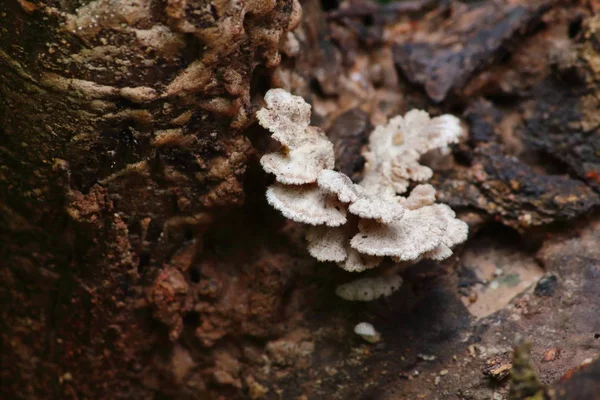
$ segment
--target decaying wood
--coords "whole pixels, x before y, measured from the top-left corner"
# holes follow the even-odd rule
[[[298,4],[289,0],[218,2],[140,0],[48,1],[0,1],[0,343],[2,398],[345,399],[506,399],[518,383],[512,355],[517,336],[532,343],[529,355],[522,353],[521,376],[540,378],[534,393],[553,399],[591,399],[598,392],[600,332],[597,310],[600,303],[599,202],[599,63],[597,1],[412,1],[386,5],[348,0],[326,14],[318,0],[303,0],[301,19]],[[314,123],[324,128],[336,147],[337,168],[358,179],[362,163],[359,152],[373,126],[413,107],[462,115],[467,134],[449,157],[432,159],[439,199],[453,206],[472,227],[471,239],[444,265],[426,261],[400,271],[407,284],[389,300],[356,306],[334,296],[334,286],[353,277],[333,265],[316,263],[306,252],[303,227],[285,220],[264,201],[265,178],[255,157],[272,146],[267,133],[253,124],[253,113],[270,85],[284,87],[312,102]],[[365,344],[351,329],[360,321],[370,321],[384,338],[378,345]],[[511,400],[523,397],[514,389]]]
[[[436,102],[443,101],[453,89],[459,89],[466,84],[474,73],[492,62],[495,57],[502,52],[510,40],[517,40],[517,36],[539,21],[540,16],[552,5],[553,1],[498,1],[476,2],[468,5],[455,1],[447,16],[440,15],[426,21],[426,26],[416,32],[405,42],[394,47],[395,60],[403,72],[411,82],[423,85],[428,96]]]

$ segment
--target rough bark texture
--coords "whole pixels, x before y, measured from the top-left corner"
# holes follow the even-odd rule
[[[251,122],[253,110],[251,86],[268,87],[269,71],[280,63],[279,45],[300,19],[300,5],[292,0],[272,1],[210,2],[141,0],[45,1],[10,0],[0,3],[0,121],[0,202],[2,213],[2,302],[16,307],[2,307],[3,365],[14,365],[2,370],[2,389],[9,397],[41,398],[46,396],[100,398],[149,398],[153,391],[200,394],[207,392],[209,382],[197,375],[185,386],[183,380],[187,372],[156,368],[158,360],[179,354],[192,365],[197,362],[175,343],[182,333],[184,314],[191,310],[189,269],[202,249],[202,232],[220,211],[243,203],[242,179],[253,150],[248,139],[240,133]],[[210,296],[210,286],[197,296]]]
[[[589,364],[600,348],[599,221],[600,68],[598,3],[594,1],[408,1],[384,5],[357,1],[340,4],[307,0],[300,5],[292,0],[195,1],[191,0],[7,0],[0,3],[0,355],[0,397],[24,399],[140,398],[207,399],[522,399],[526,394],[554,399],[594,399],[600,380],[598,363]],[[407,284],[387,302],[348,304],[332,294],[334,286],[354,277],[329,264],[317,264],[306,252],[303,227],[285,220],[264,202],[265,177],[255,158],[272,145],[264,131],[252,125],[253,113],[269,86],[282,86],[312,102],[314,123],[324,128],[336,146],[337,168],[358,179],[362,164],[360,150],[372,126],[413,107],[462,115],[468,134],[448,158],[431,158],[440,199],[455,208],[472,227],[472,238],[446,264],[420,263],[401,272]],[[378,345],[366,345],[351,330],[359,321],[371,321],[384,337]],[[531,355],[518,351],[510,387],[511,354],[517,332],[532,343]]]

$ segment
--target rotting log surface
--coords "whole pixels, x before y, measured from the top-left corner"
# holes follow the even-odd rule
[[[0,4],[0,203],[1,398],[346,399],[487,399],[508,394],[507,374],[515,332],[533,341],[532,359],[546,391],[559,399],[587,399],[598,391],[598,364],[577,369],[599,353],[598,303],[598,201],[598,90],[597,3],[537,1],[425,2],[404,15],[385,6],[354,4],[361,13],[333,12],[328,20],[317,0],[304,0],[302,22],[298,5],[290,1],[197,2],[192,0],[5,1]],[[474,229],[463,251],[490,254],[498,248],[544,267],[548,274],[502,309],[478,320],[468,312],[475,284],[493,292],[477,275],[487,264],[462,265],[461,252],[446,264],[422,263],[402,272],[406,285],[386,303],[348,304],[333,296],[333,287],[350,276],[331,265],[316,264],[306,253],[302,226],[284,221],[262,199],[266,180],[253,156],[268,147],[266,132],[251,126],[252,114],[273,74],[273,84],[290,89],[312,101],[314,121],[325,128],[339,151],[338,168],[360,174],[359,148],[373,124],[412,107],[463,114],[469,137],[454,149],[454,155],[435,166],[440,198],[452,204]],[[354,323],[370,320],[383,335],[384,342],[367,346],[351,333]],[[508,276],[496,282],[509,288],[519,276]],[[460,273],[474,271],[468,283]],[[523,236],[500,225],[517,228]]]

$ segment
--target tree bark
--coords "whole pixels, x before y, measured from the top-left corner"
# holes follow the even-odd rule
[[[300,20],[300,5],[294,0],[204,1],[156,0],[56,0],[44,1],[10,0],[0,3],[0,185],[2,305],[2,332],[2,398],[148,398],[161,386],[160,379],[175,383],[172,371],[147,372],[148,359],[170,353],[168,342],[180,337],[190,264],[202,248],[202,233],[214,216],[244,202],[242,182],[252,150],[249,140],[239,133],[252,122],[253,96],[260,98],[272,70],[280,63],[279,44]],[[186,390],[200,395],[208,390],[200,378]],[[167,327],[167,335],[156,329],[148,312]]]

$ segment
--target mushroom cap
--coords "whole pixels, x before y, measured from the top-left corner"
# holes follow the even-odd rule
[[[349,236],[345,227],[310,226],[307,231],[306,237],[308,244],[307,248],[310,254],[319,261],[324,261],[343,262],[347,257],[347,251]]]
[[[409,196],[401,203],[405,208],[413,210],[426,206],[432,205],[435,201],[436,190],[432,185],[428,184],[420,184],[415,187],[411,192]]]
[[[458,118],[450,114],[447,114],[430,119],[428,122],[419,133],[427,138],[428,145],[426,148],[425,152],[437,148],[443,149],[452,143],[457,143],[460,136],[462,135],[463,131]]]
[[[389,162],[398,154],[398,147],[395,143],[395,136],[397,139],[397,134],[401,133],[401,126],[403,119],[400,115],[390,119],[386,125],[377,126],[370,135],[368,149],[362,154],[365,158],[365,172],[378,171],[384,174],[384,170],[390,167],[384,165]]]
[[[448,222],[448,225],[446,231],[446,235],[444,235],[443,241],[447,246],[452,247],[463,242],[467,240],[468,236],[468,224],[461,220],[454,218]]]
[[[313,132],[308,135],[308,139],[299,147],[291,149],[285,152],[265,154],[260,161],[263,168],[266,172],[274,174],[278,182],[294,185],[310,183],[315,182],[320,172],[324,169],[333,168],[335,161],[334,157],[333,144],[326,138],[322,132],[308,128],[305,132]]]
[[[460,122],[455,116],[445,115],[431,119],[426,111],[418,110],[410,110],[404,117],[398,116],[390,119],[386,125],[378,126],[370,135],[368,148],[363,154],[366,160],[365,169],[365,175],[376,173],[388,178],[397,193],[402,193],[408,188],[408,180],[423,181],[430,179],[432,175],[431,169],[418,163],[418,159],[425,153],[435,148],[444,149],[451,143],[457,142],[459,137],[462,133]]]
[[[423,258],[425,258],[437,261],[441,261],[446,259],[452,256],[453,252],[450,247],[449,247],[443,243],[441,243],[441,244],[431,251],[427,252],[423,255]]]
[[[382,261],[383,257],[372,256],[360,253],[348,245],[348,241],[347,239],[345,245],[349,247],[346,249],[347,257],[338,264],[341,268],[349,272],[360,272],[377,267]]]
[[[348,207],[349,212],[362,218],[378,220],[377,221],[388,224],[399,220],[403,217],[405,210],[403,206],[398,203],[394,197],[378,197],[366,194],[364,194]]]
[[[340,285],[336,289],[335,294],[348,301],[371,301],[383,297],[389,296],[400,288],[402,284],[402,277],[395,275],[393,276],[381,276],[364,278],[360,279]]]
[[[416,210],[406,210],[402,219],[388,224],[379,224],[362,220],[359,224],[360,232],[351,239],[351,247],[364,254],[379,256],[390,256],[402,261],[410,261],[418,259],[423,253],[433,250],[441,243],[448,222],[435,206],[427,206]]]
[[[391,167],[391,180],[401,182],[404,180],[410,180],[420,182],[428,180],[434,175],[432,169],[426,166],[419,164],[418,158],[411,160],[407,157],[400,155],[392,160]]]
[[[435,206],[447,221],[447,226],[442,241],[445,245],[451,248],[458,244],[467,240],[468,236],[468,224],[457,218],[455,213],[447,204],[435,204]]]
[[[370,195],[376,196],[387,197],[393,197],[397,194],[390,179],[376,171],[366,172],[366,170],[364,176],[358,187],[360,193],[366,193]],[[406,186],[408,187],[408,181]]]
[[[447,225],[440,245],[431,251],[424,254],[424,258],[440,261],[449,258],[453,253],[452,248],[456,245],[465,241],[468,237],[468,225],[455,217],[455,212],[450,207],[445,204],[437,204],[433,206],[437,208],[441,215],[446,219]]]
[[[285,217],[294,221],[314,225],[325,225],[333,227],[339,226],[346,223],[346,210],[344,204],[339,202],[335,196],[328,195],[315,185],[287,186],[280,183],[275,183],[268,188],[266,194],[268,203],[275,208],[282,212]]]
[[[337,196],[339,200],[345,203],[355,202],[358,198],[358,192],[350,178],[344,174],[330,169],[323,169],[319,174],[317,178],[317,182],[320,188],[328,192]]]
[[[301,144],[303,137],[303,131],[310,126],[311,107],[302,97],[293,95],[282,89],[277,88],[268,90],[265,96],[266,107],[259,110],[256,114],[259,124],[271,132],[273,138],[289,148],[294,148]]]
[[[357,334],[362,336],[365,335],[369,336],[373,336],[377,335],[377,331],[375,329],[372,324],[365,322],[361,322],[354,327],[354,332]]]
[[[357,251],[349,246],[349,241],[351,234],[347,226],[336,227],[318,226],[312,226],[308,228],[306,237],[308,244],[308,250],[311,255],[320,261],[330,261],[337,262],[340,267],[349,272],[361,272],[378,266],[384,258],[357,253]]]
[[[340,267],[349,272],[361,272],[378,266],[384,258],[361,254],[349,246],[350,233],[347,226],[336,227],[318,226],[312,226],[308,228],[306,237],[308,244],[308,250],[311,255],[320,261],[330,261],[337,262]]]
[[[419,154],[423,154],[433,149],[446,147],[451,143],[456,143],[463,132],[459,119],[451,115],[447,114],[433,118],[432,119],[426,111],[413,109],[406,113],[403,119],[400,123],[400,128],[404,135],[404,140],[402,144],[406,149],[415,149]]]
[[[381,335],[375,329],[372,324],[365,322],[361,322],[354,327],[354,331],[357,335],[361,336],[364,340],[370,343],[378,343],[381,339]]]

